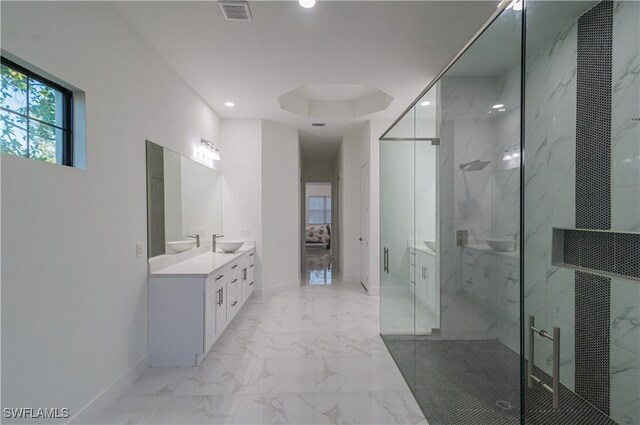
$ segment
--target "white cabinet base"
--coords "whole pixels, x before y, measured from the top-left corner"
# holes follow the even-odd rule
[[[175,277],[149,276],[149,349],[151,366],[173,367],[178,366],[197,366],[252,293],[254,274],[247,270],[245,279],[244,267],[254,269],[255,250],[251,249],[244,254],[212,272],[208,277],[196,276]]]

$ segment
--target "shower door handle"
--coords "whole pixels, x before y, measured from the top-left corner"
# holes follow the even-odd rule
[[[527,376],[527,384],[530,389],[534,384],[540,386],[551,393],[553,397],[553,408],[558,410],[559,406],[560,360],[560,327],[553,327],[553,335],[542,329],[536,328],[534,316],[528,315],[528,336],[529,342],[528,353]],[[534,359],[535,333],[553,342],[553,351],[552,356],[553,360],[552,371],[552,387],[542,382],[541,379],[534,375]]]
[[[383,252],[383,272],[384,270],[387,274],[389,272],[388,263],[388,252],[389,252],[388,248],[384,247]]]

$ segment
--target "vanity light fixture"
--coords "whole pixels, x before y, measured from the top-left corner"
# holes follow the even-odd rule
[[[492,106],[493,109],[497,109],[504,108],[505,105],[500,103],[496,104]]]
[[[199,148],[198,153],[203,159],[211,161],[216,161],[221,159],[220,152],[217,146],[212,142],[201,138],[201,143]]]
[[[419,104],[422,106],[428,106],[432,103],[429,101],[424,101]]]
[[[519,165],[517,161],[520,156],[520,151],[518,145],[514,145],[504,149],[503,154],[502,160],[507,163],[506,165],[506,169],[515,168]]]
[[[225,106],[231,108],[235,107],[235,103],[230,101],[228,101],[224,103]]]
[[[299,5],[303,7],[304,8],[308,8],[306,9],[312,8],[315,6],[316,2],[316,0],[299,0]]]

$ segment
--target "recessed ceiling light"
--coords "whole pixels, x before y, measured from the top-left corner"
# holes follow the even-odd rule
[[[502,104],[498,103],[500,104],[496,104],[491,107],[494,109],[499,109],[504,107],[506,105]]]
[[[316,2],[315,0],[299,0],[299,4],[304,8],[312,8],[315,6]]]
[[[224,103],[225,106],[230,108],[235,107],[235,103],[230,101],[228,101]]]
[[[432,103],[429,101],[424,101],[419,104],[422,106],[428,106]]]

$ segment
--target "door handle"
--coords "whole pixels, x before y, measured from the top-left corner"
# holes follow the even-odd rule
[[[384,249],[383,264],[383,270],[388,273],[389,273],[389,249],[385,247]]]
[[[552,394],[553,409],[559,409],[560,365],[560,327],[553,327],[553,335],[542,329],[535,327],[535,317],[529,314],[528,319],[528,333],[529,341],[528,354],[527,377],[528,388],[532,388],[535,385],[543,388]],[[552,355],[552,387],[542,382],[540,378],[534,375],[534,347],[536,334],[553,342]]]

